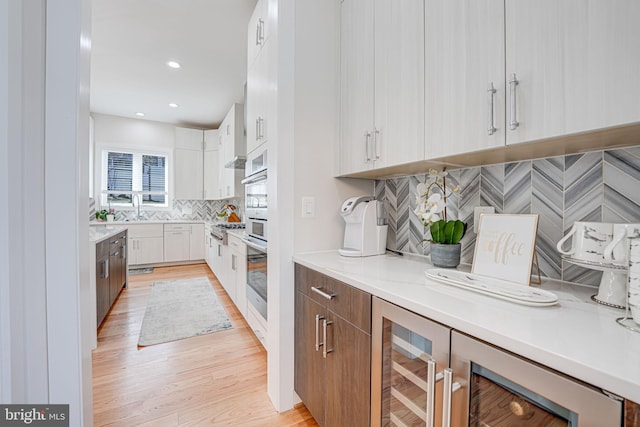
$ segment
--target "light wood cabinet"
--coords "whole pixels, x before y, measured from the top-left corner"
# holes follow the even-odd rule
[[[507,126],[513,121],[520,123],[516,129],[507,131],[507,144],[537,140],[567,134],[571,134],[640,121],[640,54],[640,3],[634,0],[621,0],[614,3],[595,0],[572,0],[560,2],[549,0],[530,2],[505,0],[506,80],[507,90],[514,90],[514,106],[507,105]],[[510,89],[509,84],[513,74],[519,83]],[[515,117],[510,116],[515,110]]]
[[[389,0],[344,0],[341,4],[341,19],[340,124],[340,170],[343,174],[411,162],[424,157],[424,0],[414,0],[398,2]]]
[[[524,2],[515,0],[487,0],[476,2],[465,0],[425,0],[425,56],[427,64],[425,76],[426,106],[425,158],[430,159],[589,131],[640,121],[640,82],[636,77],[640,71],[640,57],[634,53],[640,51],[640,28],[635,24],[640,18],[640,3],[630,0],[622,0],[614,5],[594,0]]]
[[[174,156],[174,198],[177,200],[203,200],[203,154],[204,134],[202,130],[184,128],[176,127],[175,151]]]
[[[430,159],[505,145],[505,131],[504,10],[504,0],[484,0],[480,1],[458,0],[425,0],[425,60],[427,65],[425,75],[425,158]]]
[[[371,330],[371,295],[297,264],[295,270],[296,301],[295,306],[295,373],[294,386],[295,390],[320,426],[368,426],[370,418],[370,372]]]

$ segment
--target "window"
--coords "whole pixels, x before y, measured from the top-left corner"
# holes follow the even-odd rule
[[[134,195],[139,194],[142,205],[164,207],[168,206],[168,179],[167,156],[163,155],[138,152],[104,150],[102,158],[102,186],[101,190],[102,196],[102,206],[128,206],[133,205]]]

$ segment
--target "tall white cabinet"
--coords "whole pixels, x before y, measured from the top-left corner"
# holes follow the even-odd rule
[[[351,173],[413,161],[424,158],[424,0],[393,1],[389,0],[345,0],[341,3],[340,140],[340,173]]]
[[[270,28],[274,19],[272,16],[275,12],[269,3],[274,3],[267,0],[259,0],[250,20],[248,28],[248,57],[247,80],[246,153],[249,154],[269,140],[269,136],[272,125],[275,101],[275,89],[272,75],[270,71],[271,52],[272,46],[268,43],[269,39]]]
[[[204,135],[202,130],[176,127],[175,149],[174,162],[174,196],[176,200],[203,200],[203,143]]]
[[[219,195],[219,140],[219,130],[204,130],[204,136],[203,183],[204,199],[209,200],[216,199]]]

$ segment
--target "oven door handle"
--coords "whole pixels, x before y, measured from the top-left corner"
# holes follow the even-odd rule
[[[242,180],[241,179],[241,184],[253,183],[265,180],[267,179],[267,169],[263,170],[248,176]]]
[[[258,244],[252,242],[247,239],[243,239],[244,243],[249,247],[258,251],[266,254],[267,252],[267,248]]]

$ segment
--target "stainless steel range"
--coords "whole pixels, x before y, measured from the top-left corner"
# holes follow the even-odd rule
[[[245,229],[245,223],[218,223],[211,227],[211,231],[210,233],[212,237],[218,241],[223,245],[227,245],[228,236],[227,235],[227,230],[232,229]]]

